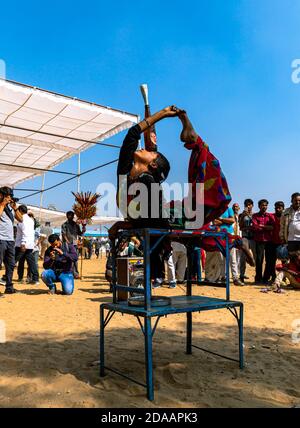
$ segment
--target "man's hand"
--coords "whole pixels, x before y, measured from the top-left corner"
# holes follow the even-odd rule
[[[175,117],[179,115],[182,110],[181,110],[174,105],[170,106],[169,106],[163,109],[164,113],[165,113],[165,117]]]
[[[10,204],[11,208],[15,211],[17,210],[17,205],[15,201],[11,201]]]
[[[182,111],[175,106],[173,105],[164,108],[145,119],[144,119],[138,124],[142,133],[146,131],[159,121],[165,118],[172,117],[176,117]]]
[[[56,248],[55,250],[59,255],[63,255],[63,251],[59,248]]]

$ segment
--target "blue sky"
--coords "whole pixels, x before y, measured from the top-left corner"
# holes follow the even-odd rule
[[[7,78],[142,115],[143,105],[138,85],[145,82],[149,84],[152,112],[172,103],[187,110],[196,129],[219,159],[230,186],[234,201],[242,202],[246,196],[256,200],[267,197],[272,205],[277,200],[284,200],[288,205],[291,192],[299,191],[300,85],[291,83],[292,61],[300,56],[300,2],[296,0],[239,0],[157,1],[82,1],[8,2],[1,6],[0,57],[6,62]],[[177,119],[168,119],[157,125],[159,148],[169,159],[172,167],[168,181],[186,181],[189,152],[185,150],[179,140],[180,124]],[[61,210],[69,209],[74,201],[70,190],[76,190],[76,181],[44,194],[44,206],[53,203]],[[88,169],[118,157],[118,150],[96,147],[82,154],[82,170]],[[116,164],[81,178],[82,190],[94,190],[102,181],[115,182]],[[77,162],[75,157],[56,168],[73,172]],[[46,187],[64,179],[47,173]],[[39,188],[42,180],[38,178],[21,186]],[[124,132],[108,141],[114,144],[121,144]],[[39,197],[23,200],[38,205]]]

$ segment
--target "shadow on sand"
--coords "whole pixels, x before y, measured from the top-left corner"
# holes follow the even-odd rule
[[[280,394],[287,397],[286,406],[290,407],[300,401],[298,348],[292,345],[290,337],[282,330],[245,328],[245,348],[246,366],[244,370],[240,370],[237,363],[207,354],[195,349],[192,355],[185,355],[185,319],[183,315],[182,321],[177,321],[178,331],[167,329],[165,324],[156,331],[153,343],[153,351],[155,386],[155,401],[151,403],[147,401],[144,388],[135,384],[108,371],[103,379],[99,377],[99,333],[95,331],[87,331],[83,334],[68,336],[64,338],[48,335],[23,335],[14,340],[0,345],[0,376],[14,376],[23,377],[26,383],[39,378],[52,382],[57,374],[72,375],[79,381],[91,386],[88,391],[89,398],[97,401],[101,407],[127,407],[132,405],[142,407],[152,407],[167,403],[171,406],[190,406],[192,402],[194,407],[281,407],[282,403],[276,397]],[[105,337],[106,351],[106,365],[143,382],[145,377],[144,362],[144,342],[142,333],[137,322],[129,328],[122,328],[122,315],[116,314],[113,322],[106,329]],[[210,350],[237,358],[238,340],[235,319],[228,326],[205,323],[194,321],[194,343]],[[23,406],[23,396],[14,396],[14,387],[0,383],[0,395],[13,398],[13,407]],[[46,391],[41,388],[33,393],[32,402],[48,399]],[[253,346],[253,338],[260,338]],[[276,384],[273,383],[272,377],[276,378]]]

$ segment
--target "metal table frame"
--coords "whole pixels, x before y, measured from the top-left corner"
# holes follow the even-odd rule
[[[186,354],[192,354],[192,347],[239,363],[241,370],[244,366],[243,343],[243,302],[230,301],[230,273],[229,260],[230,256],[228,234],[224,232],[202,232],[196,235],[193,230],[182,230],[184,231],[145,228],[139,229],[126,230],[119,232],[119,236],[128,236],[139,235],[144,237],[144,288],[134,288],[122,285],[116,283],[116,247],[114,241],[112,246],[113,262],[113,274],[112,278],[113,296],[113,303],[105,303],[100,305],[100,376],[104,377],[106,369],[147,388],[147,397],[151,402],[154,398],[152,347],[153,339],[160,317],[178,313],[186,313],[187,318],[186,329]],[[226,299],[220,299],[203,296],[192,296],[191,266],[192,260],[191,251],[188,251],[188,270],[186,292],[186,296],[176,296],[171,298],[171,304],[163,307],[151,307],[151,296],[152,292],[150,270],[150,254],[166,236],[173,240],[178,240],[191,249],[196,241],[197,246],[201,246],[201,239],[207,237],[213,237],[219,249],[226,258]],[[146,378],[146,385],[114,369],[105,366],[105,328],[109,323],[116,312],[132,315],[136,317],[144,335]],[[192,313],[224,308],[230,311],[237,321],[239,337],[239,360],[218,354],[192,344]],[[127,302],[117,302],[117,289],[139,293],[144,295],[144,307],[129,306]],[[150,246],[150,235],[158,238],[154,245]],[[221,243],[220,240],[226,240],[225,251]],[[151,325],[151,318],[156,318],[154,326]]]

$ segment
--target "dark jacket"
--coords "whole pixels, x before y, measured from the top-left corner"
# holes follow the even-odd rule
[[[73,263],[78,260],[78,256],[75,247],[71,244],[64,244],[61,248],[63,251],[63,255],[56,254],[55,260],[51,260],[50,253],[54,250],[51,246],[45,251],[44,261],[43,265],[44,269],[51,269],[56,272],[60,272],[69,273],[73,271]]]

